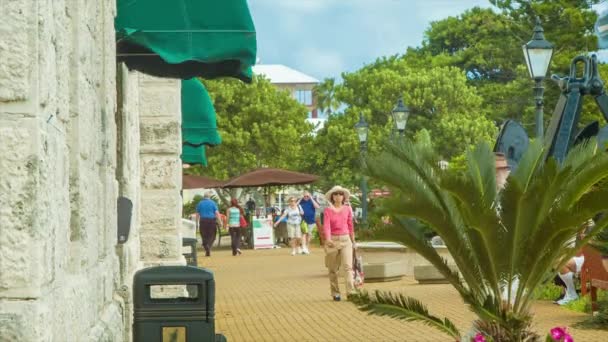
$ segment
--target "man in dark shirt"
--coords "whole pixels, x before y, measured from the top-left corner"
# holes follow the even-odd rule
[[[212,194],[211,190],[204,193],[204,198],[196,206],[197,215],[199,218],[199,224],[203,247],[205,250],[205,255],[210,257],[210,251],[217,232],[216,218],[219,219],[219,211],[216,203],[211,198]]]
[[[315,218],[316,210],[320,207],[316,200],[311,197],[309,191],[304,191],[303,196],[298,202],[304,212],[303,217],[303,221],[307,227],[307,229],[303,229],[302,233],[302,253],[309,254],[309,250],[308,247],[310,239],[310,235],[312,234],[314,228],[316,228],[316,222]]]
[[[248,215],[254,215],[255,213],[256,208],[256,204],[254,200],[250,197],[248,201],[246,202],[245,207],[246,210]]]

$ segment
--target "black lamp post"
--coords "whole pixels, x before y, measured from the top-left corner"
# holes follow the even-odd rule
[[[392,115],[397,129],[401,138],[404,134],[405,127],[410,114],[409,108],[403,103],[403,99],[400,97],[397,104],[392,111]]]
[[[360,119],[358,123],[354,127],[357,133],[360,143],[360,151],[362,160],[367,151],[368,125],[365,121],[361,112],[360,114]],[[365,176],[361,174],[361,190],[362,194],[361,198],[362,212],[362,218],[364,226],[367,224],[367,184]]]
[[[531,78],[535,80],[535,84],[534,91],[536,107],[535,117],[536,127],[536,137],[542,139],[544,135],[543,128],[543,98],[544,88],[542,83],[547,73],[553,53],[553,45],[545,39],[542,26],[539,17],[536,17],[536,24],[534,28],[534,32],[531,40],[526,44],[522,46],[528,70]]]

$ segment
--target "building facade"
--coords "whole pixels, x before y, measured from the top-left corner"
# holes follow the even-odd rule
[[[263,76],[279,89],[287,90],[291,95],[295,99],[300,103],[306,106],[308,110],[308,119],[319,119],[319,114],[316,105],[316,99],[313,90],[315,86],[320,82],[316,79],[303,73],[280,64],[271,64],[267,65],[259,64],[253,67],[254,74]]]
[[[131,341],[133,274],[143,267],[151,265],[182,265],[180,225],[181,209],[181,133],[180,80],[155,78],[131,71],[116,62],[114,21],[116,6],[115,1],[14,1],[4,2],[0,10],[3,20],[0,24],[0,200],[0,341]],[[122,244],[117,241],[117,200],[119,196],[128,197],[134,205],[129,239]]]

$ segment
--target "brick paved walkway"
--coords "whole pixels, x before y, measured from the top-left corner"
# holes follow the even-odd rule
[[[216,279],[216,332],[224,333],[229,342],[252,341],[432,341],[450,341],[449,337],[419,322],[406,322],[384,317],[371,316],[357,310],[354,305],[346,301],[338,302],[331,301],[327,272],[323,265],[322,249],[313,249],[310,256],[290,256],[288,248],[272,250],[243,250],[243,255],[234,258],[227,249],[213,250],[211,258],[199,257],[199,266],[210,268],[214,271]],[[397,282],[365,284],[366,289],[396,290],[417,298],[427,305],[432,314],[452,320],[462,333],[469,328],[474,315],[469,312],[450,285],[418,285],[411,277]],[[535,327],[540,332],[548,332],[551,327],[558,325],[568,326],[586,316],[561,308],[548,302],[538,302],[533,306]],[[570,329],[575,341],[596,342],[608,341],[608,331]],[[339,319],[341,324],[332,324]]]

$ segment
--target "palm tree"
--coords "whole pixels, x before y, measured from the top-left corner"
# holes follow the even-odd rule
[[[529,311],[534,289],[548,279],[547,275],[575,255],[578,249],[608,224],[608,215],[599,221],[584,239],[570,247],[569,242],[576,235],[582,223],[608,208],[608,186],[598,182],[608,176],[608,154],[598,153],[594,142],[575,147],[561,165],[552,158],[544,162],[545,148],[538,142],[532,143],[515,171],[510,174],[503,190],[497,190],[495,175],[495,156],[487,144],[483,143],[467,153],[467,166],[464,171],[440,170],[435,155],[428,145],[404,141],[399,144],[389,145],[383,154],[367,159],[366,167],[367,174],[390,187],[392,196],[384,201],[382,210],[392,217],[392,226],[378,229],[378,234],[393,241],[401,242],[414,250],[435,266],[447,279],[478,318],[474,323],[475,329],[496,341],[536,341],[539,337],[530,330],[531,318]],[[423,320],[459,340],[459,333],[449,320],[442,320],[429,314],[424,306],[415,300],[391,294],[377,292],[373,294],[363,293],[352,297],[352,301],[362,310],[408,320]],[[461,274],[454,273],[425,238],[419,226],[412,224],[412,218],[425,223],[443,239]]]
[[[323,112],[327,112],[328,115],[330,115],[337,110],[340,106],[340,102],[337,98],[336,94],[337,86],[334,78],[326,78],[323,82],[315,86],[313,91],[316,97],[317,108]]]

